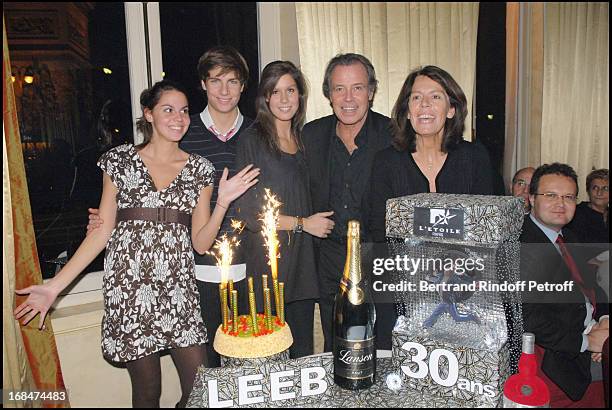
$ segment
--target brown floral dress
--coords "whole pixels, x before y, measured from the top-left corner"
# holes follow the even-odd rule
[[[134,220],[118,222],[107,246],[103,287],[105,312],[102,324],[102,354],[111,361],[120,362],[132,361],[162,350],[202,344],[207,341],[207,332],[201,317],[198,291],[196,286],[190,228],[181,224]],[[102,155],[97,165],[108,174],[118,189],[117,198],[118,209],[140,207],[151,208],[166,207],[191,214],[197,203],[201,189],[213,183],[214,168],[208,160],[192,153],[181,172],[167,188],[157,191],[143,161],[133,145],[127,144],[112,149]]]

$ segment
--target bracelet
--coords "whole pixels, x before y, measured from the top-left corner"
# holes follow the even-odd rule
[[[293,229],[293,232],[296,233],[302,233],[303,231],[304,226],[303,225],[303,217],[299,216],[297,217],[296,218],[296,223]]]
[[[220,204],[220,202],[217,202],[216,205],[221,207],[225,209],[226,211],[228,208],[229,207]]]

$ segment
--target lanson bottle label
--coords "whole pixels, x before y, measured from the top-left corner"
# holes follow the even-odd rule
[[[334,366],[336,374],[347,379],[356,380],[364,379],[372,376],[375,371],[375,337],[367,340],[359,341],[349,341],[336,336],[336,351],[334,357]]]

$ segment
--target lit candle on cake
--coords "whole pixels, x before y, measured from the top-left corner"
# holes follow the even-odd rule
[[[228,294],[227,283],[229,275],[229,270],[232,263],[234,247],[241,243],[234,238],[235,237],[229,238],[224,233],[220,240],[216,240],[213,249],[207,253],[214,257],[221,274],[220,293],[220,304],[221,306],[223,330],[227,332],[228,326],[228,318],[229,314],[228,307],[228,297],[231,298],[231,290],[233,290],[233,283],[230,287],[230,291]],[[232,221],[232,227],[236,228],[240,222],[238,221]]]
[[[264,320],[266,330],[273,330],[271,315],[271,306],[270,289],[268,288],[264,288],[264,304],[265,312],[264,310],[265,318],[265,322]]]
[[[224,332],[227,332],[228,328],[228,316],[227,297],[228,299],[226,286],[223,282],[219,284],[220,298],[221,305],[222,323],[222,328]]]
[[[232,306],[233,318],[233,329],[232,329],[234,334],[238,334],[238,304],[237,300],[238,300],[237,290],[232,290],[231,295]]]
[[[257,315],[257,311],[255,295],[254,288],[253,277],[249,277],[248,280],[249,302],[249,306],[252,323],[252,332],[253,336],[256,336],[258,332]]]
[[[280,305],[279,288],[279,284],[278,279],[273,279],[273,287],[275,303],[275,311],[277,317],[279,315]]]
[[[231,278],[228,282],[228,294],[230,298],[230,303],[229,308],[232,315],[232,320],[235,320],[234,311],[234,304],[232,296],[234,289],[233,279],[232,281]]]
[[[267,288],[268,288],[268,275],[264,275],[266,274],[262,275],[262,285],[264,289]]]
[[[265,190],[265,202],[263,211],[263,215],[261,219],[263,223],[262,232],[265,241],[265,245],[268,251],[268,258],[272,277],[276,311],[278,312],[279,303],[278,286],[277,280],[278,278],[278,273],[277,260],[279,256],[278,251],[279,244],[277,234],[277,227],[279,215],[279,209],[281,204],[267,187]]]
[[[229,270],[233,260],[234,247],[241,243],[234,238],[235,237],[229,238],[224,233],[220,240],[216,240],[213,249],[207,253],[211,255],[216,259],[217,265],[221,273],[221,282],[226,283],[229,277]]]
[[[278,314],[278,315],[281,325],[284,325],[285,323],[284,301],[284,282],[280,282],[279,285],[279,295],[280,308]]]
[[[253,336],[256,336],[259,332],[257,321],[257,314],[255,297],[255,293],[251,291],[250,293],[249,291],[249,302],[250,314],[252,322],[252,332]]]

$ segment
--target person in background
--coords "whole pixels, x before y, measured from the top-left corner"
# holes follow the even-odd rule
[[[609,200],[609,169],[600,169],[591,171],[586,179],[586,187],[589,198],[589,202],[581,202],[576,208],[575,216],[567,226],[575,233],[579,236],[580,241],[584,243],[601,244],[609,244],[610,240],[609,224],[608,220]]]
[[[606,294],[605,298],[608,299],[610,290],[609,281],[609,258],[610,236],[608,215],[609,211],[609,169],[599,169],[591,171],[586,179],[586,185],[589,201],[580,203],[576,208],[574,217],[568,226],[579,238],[585,247],[583,251],[585,257],[596,272],[597,282]]]
[[[349,53],[337,55],[330,60],[326,68],[323,84],[323,93],[330,102],[334,114],[310,122],[304,126],[303,137],[314,213],[333,211],[334,228],[327,238],[316,242],[316,257],[319,274],[319,304],[324,340],[324,351],[331,351],[333,346],[333,310],[335,296],[338,290],[346,258],[346,237],[349,220],[359,220],[362,228],[361,238],[365,238],[366,211],[363,206],[363,199],[368,186],[374,155],[391,143],[390,119],[371,110],[378,83],[372,63],[364,55]],[[377,337],[377,348],[390,349],[391,336],[389,332],[387,343],[379,344],[383,341]],[[377,325],[389,315],[377,314]]]
[[[236,162],[236,168],[252,163],[261,169],[260,181],[256,189],[250,190],[237,201],[240,219],[246,222],[244,243],[248,272],[253,275],[259,311],[263,310],[261,275],[270,271],[262,230],[261,216],[265,201],[265,190],[269,189],[281,204],[277,226],[279,244],[278,280],[285,283],[286,320],[291,329],[294,342],[290,349],[291,359],[314,354],[313,327],[315,301],[318,297],[317,274],[314,256],[313,237],[325,238],[333,230],[332,212],[313,213],[309,187],[308,175],[301,136],[306,110],[307,90],[303,74],[290,61],[275,61],[268,64],[262,72],[256,102],[257,117],[253,125],[248,129],[239,144]]]
[[[211,206],[216,205],[220,180],[224,169],[228,168],[231,176],[235,174],[235,162],[237,145],[244,130],[251,126],[252,120],[242,115],[238,107],[241,96],[249,77],[249,70],[245,60],[239,52],[230,46],[217,46],[208,50],[200,57],[197,68],[202,88],[206,94],[208,102],[203,112],[191,115],[190,127],[178,146],[185,151],[200,155],[211,161],[215,169]],[[206,254],[195,253],[195,271],[200,298],[202,316],[207,328],[211,330],[207,347],[207,367],[220,367],[220,357],[213,347],[215,332],[221,322],[221,316],[218,285],[221,281],[221,274],[213,255]],[[233,280],[239,294],[246,294],[246,267],[242,247],[235,249],[233,264],[229,270],[229,279]],[[235,206],[232,202],[227,210],[217,237],[219,240],[223,235],[240,237],[239,233],[235,232],[230,223],[236,216]],[[100,223],[96,219],[95,210],[91,210],[89,231],[94,223]],[[240,299],[241,310],[246,308],[246,300]]]
[[[551,396],[550,407],[601,407],[603,403],[603,390],[601,381],[592,383],[591,372],[591,361],[601,361],[602,345],[609,336],[609,319],[604,305],[597,303],[597,287],[593,275],[589,275],[584,264],[576,256],[572,243],[578,240],[567,225],[574,216],[578,191],[576,172],[566,164],[553,163],[540,166],[534,171],[530,186],[531,213],[525,217],[520,240],[522,244],[520,262],[521,280],[534,281],[540,284],[561,284],[572,281],[574,286],[568,292],[538,292],[534,294],[525,294],[523,302],[524,331],[534,333],[536,342],[535,352],[538,362],[538,374],[548,386]]]
[[[102,323],[102,349],[104,357],[113,362],[125,363],[132,383],[132,402],[135,407],[159,407],[161,387],[160,351],[169,350],[179,374],[182,396],[176,406],[184,407],[190,394],[198,366],[204,362],[207,331],[202,319],[194,273],[193,249],[202,253],[211,247],[230,203],[257,182],[258,171],[248,165],[229,181],[227,169],[223,171],[216,205],[211,213],[210,205],[214,169],[209,161],[195,154],[189,154],[179,149],[179,143],[190,123],[186,93],[178,84],[166,80],[157,83],[142,93],[139,99],[144,113],[137,123],[145,141],[137,146],[125,143],[103,154],[97,163],[104,172],[102,197],[98,213],[106,222],[87,236],[74,255],[54,278],[42,285],[33,285],[15,292],[29,297],[14,310],[14,316],[26,324],[40,313],[39,328],[43,326],[45,317],[56,298],[107,245],[103,291],[105,311]]]
[[[530,211],[529,194],[529,187],[535,168],[531,167],[526,167],[517,171],[514,176],[512,180],[511,191],[511,195],[517,197],[522,197],[524,200],[525,214],[528,214]]]

